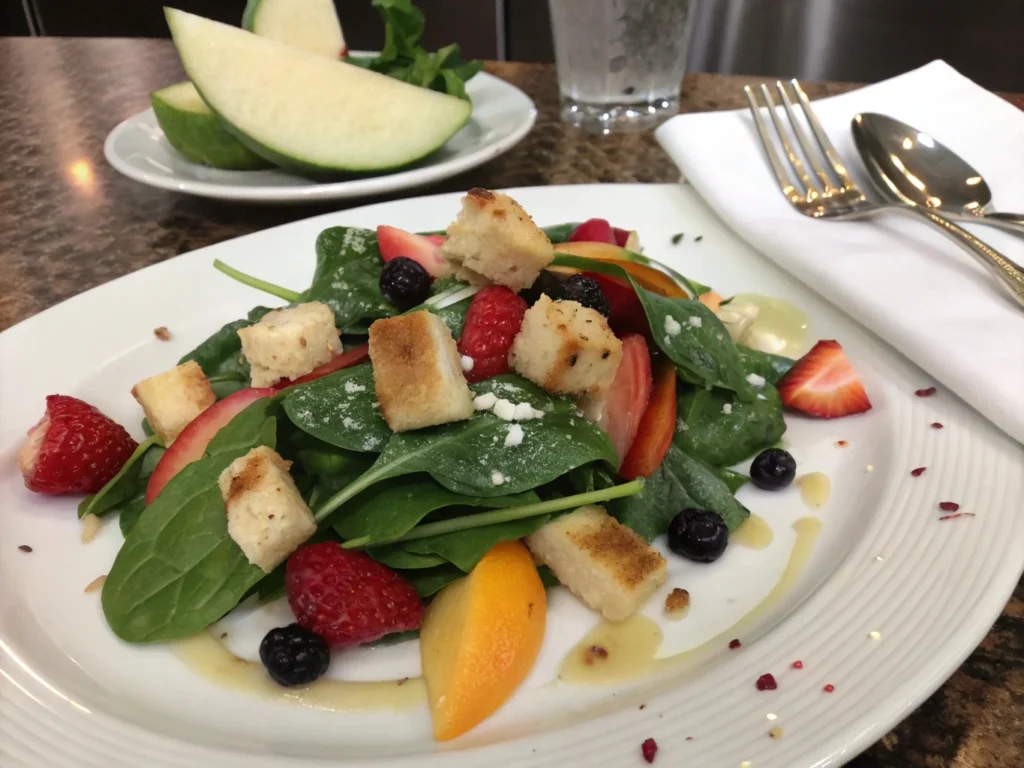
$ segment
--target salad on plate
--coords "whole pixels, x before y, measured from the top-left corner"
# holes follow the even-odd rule
[[[866,392],[838,342],[823,339],[797,361],[759,348],[758,303],[725,296],[642,254],[639,235],[600,219],[541,228],[506,194],[473,188],[447,230],[420,234],[383,224],[375,230],[336,226],[319,233],[312,284],[298,293],[215,261],[223,273],[286,303],[277,309],[260,306],[216,331],[175,365],[141,381],[130,390],[145,415],[142,443],[88,403],[53,394],[18,456],[27,489],[44,494],[85,493],[77,512],[86,521],[117,512],[124,541],[102,586],[102,612],[112,632],[127,643],[171,642],[201,635],[239,606],[286,600],[293,621],[266,633],[258,651],[267,676],[282,687],[317,687],[335,658],[358,646],[417,641],[435,739],[457,739],[497,711],[528,676],[544,643],[549,588],[562,586],[608,623],[629,621],[666,581],[667,557],[681,557],[699,569],[718,559],[751,515],[734,493],[748,482],[767,493],[790,485],[798,469],[792,455],[780,446],[787,410],[818,419],[849,416],[872,408]],[[666,600],[666,611],[685,611],[688,595],[676,588]],[[667,536],[667,556],[650,542]],[[596,645],[589,663],[604,659]]]

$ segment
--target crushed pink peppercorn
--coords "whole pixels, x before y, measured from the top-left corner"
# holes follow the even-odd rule
[[[803,668],[803,662],[799,660],[795,660],[791,665],[793,669],[798,669],[798,670]]]
[[[915,391],[915,395],[919,397],[928,397],[934,395],[937,391],[936,387],[932,386],[925,389],[919,389]]]
[[[773,675],[769,673],[766,673],[758,678],[755,684],[758,691],[773,690],[777,689],[777,683]]]
[[[944,425],[940,422],[932,422],[930,426],[934,429],[943,429]]]
[[[827,684],[823,687],[823,691],[827,693],[832,693],[835,689],[833,685],[831,684]]]
[[[944,501],[939,503],[939,509],[945,512],[955,512],[959,510],[959,504],[955,502],[948,501]]]
[[[736,649],[741,647],[743,645],[739,639],[732,639],[728,645],[729,649]]]
[[[641,744],[641,751],[643,756],[647,763],[653,763],[658,749],[658,746],[656,742],[653,738],[648,738]]]
[[[913,477],[918,477],[922,475],[926,471],[926,467],[919,467],[914,469],[909,473]]]

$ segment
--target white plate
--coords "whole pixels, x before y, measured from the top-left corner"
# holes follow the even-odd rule
[[[878,738],[944,681],[983,637],[1016,584],[1024,556],[1024,456],[1020,448],[952,396],[914,397],[928,377],[738,241],[687,187],[596,185],[515,190],[513,195],[544,224],[601,216],[640,231],[648,253],[728,294],[742,289],[779,296],[803,306],[813,319],[813,336],[840,339],[864,379],[875,408],[865,416],[827,422],[790,417],[786,441],[804,471],[823,470],[833,479],[833,497],[818,513],[807,511],[794,488],[773,495],[745,487],[740,500],[771,523],[776,539],[767,550],[732,548],[713,566],[697,566],[672,558],[673,575],[644,612],[659,621],[664,590],[677,586],[689,589],[694,603],[688,618],[666,626],[665,654],[713,640],[701,659],[681,668],[663,668],[655,678],[609,687],[578,687],[550,681],[561,657],[596,619],[564,592],[555,592],[539,668],[509,704],[467,737],[441,747],[432,742],[425,704],[403,712],[329,712],[268,701],[218,686],[190,670],[167,646],[131,647],[116,641],[103,622],[97,594],[83,594],[83,587],[109,568],[121,538],[113,520],[89,546],[80,542],[74,499],[49,500],[24,490],[13,457],[24,434],[42,412],[45,393],[82,396],[137,432],[140,414],[127,391],[135,381],[164,368],[221,324],[266,298],[212,270],[215,256],[276,283],[302,288],[312,273],[314,237],[327,225],[387,223],[422,230],[442,228],[458,210],[455,194],[407,200],[330,214],[226,242],[150,267],[70,300],[0,334],[0,585],[0,764],[14,765],[281,766],[309,765],[472,766],[641,765],[640,742],[656,738],[659,764],[764,768],[838,766]],[[823,527],[806,567],[780,600],[740,630],[727,629],[774,588],[793,547],[792,520],[816,513]],[[401,649],[340,655],[332,673],[352,679],[414,675],[418,659]],[[937,503],[946,499],[977,515],[940,522]],[[253,641],[235,637],[247,622],[234,617],[229,641],[250,656]],[[759,693],[753,683],[766,671],[776,675],[778,690]],[[160,343],[151,332],[166,325],[174,338]],[[258,611],[248,618],[251,632],[260,621],[275,622]],[[737,651],[726,648],[733,633],[744,641]],[[767,737],[773,726],[784,730],[780,741]],[[682,230],[685,240],[673,247],[670,236]],[[919,478],[908,475],[918,465],[929,469]]]
[[[508,151],[529,132],[536,118],[536,106],[521,90],[501,79],[485,73],[479,73],[467,83],[467,91],[474,104],[470,121],[439,150],[411,168],[390,174],[337,181],[315,181],[278,169],[255,171],[226,171],[193,164],[176,152],[167,142],[151,108],[139,113],[118,124],[107,137],[104,147],[106,157],[116,170],[133,179],[159,188],[211,198],[267,203],[297,203],[363,197],[426,185],[452,176],[482,164]]]

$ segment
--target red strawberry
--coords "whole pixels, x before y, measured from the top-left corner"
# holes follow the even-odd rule
[[[663,359],[656,372],[653,389],[646,409],[643,414],[634,440],[618,472],[623,479],[632,480],[638,477],[648,477],[658,469],[669,449],[676,427],[677,404],[676,393],[676,368],[670,361]]]
[[[377,227],[377,241],[383,261],[387,262],[398,257],[406,257],[417,262],[434,278],[447,276],[451,271],[449,266],[440,253],[440,245],[445,241],[443,236],[427,236],[419,235],[397,228],[383,225]]]
[[[599,242],[617,245],[615,234],[611,226],[606,219],[592,218],[578,225],[574,231],[568,236],[568,242]]]
[[[422,621],[423,606],[413,587],[395,572],[361,552],[342,549],[337,542],[322,542],[301,548],[288,559],[286,567],[286,592],[290,607],[300,625],[321,637],[332,647],[346,647],[375,641],[388,634],[416,629]]]
[[[475,294],[467,312],[465,324],[458,346],[460,354],[470,357],[473,361],[473,366],[466,374],[467,381],[474,382],[509,372],[508,357],[509,350],[522,325],[524,315],[528,307],[526,301],[504,286],[492,285],[482,289]]]
[[[651,366],[648,348],[642,335],[632,334],[622,338],[623,357],[615,377],[608,391],[604,413],[603,426],[616,449],[620,460],[624,458],[637,433],[643,414],[647,408],[652,386]]]
[[[369,358],[368,345],[364,344],[359,346],[351,348],[318,367],[311,372],[293,380],[282,380],[272,388],[278,391],[293,386],[310,382],[334,372],[363,363]]]
[[[51,395],[46,397],[46,414],[28,433],[28,437],[19,453],[19,464],[27,487],[32,491],[52,495],[68,493],[97,493],[120,469],[138,446],[125,429],[92,406],[78,399],[62,395]]]
[[[835,418],[867,411],[872,407],[866,392],[855,370],[846,357],[839,343],[833,340],[821,340],[804,357],[799,360],[779,383],[778,387],[782,403],[788,407],[821,418]]]

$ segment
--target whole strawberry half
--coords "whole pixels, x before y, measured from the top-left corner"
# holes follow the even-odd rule
[[[323,542],[303,547],[290,557],[286,566],[286,593],[291,610],[299,624],[322,638],[332,647],[346,647],[375,641],[386,635],[418,628],[423,616],[423,606],[413,587],[395,572],[361,552],[342,549],[337,542]]]
[[[91,405],[73,397],[61,395],[51,395],[46,398],[46,414],[28,433],[28,437],[19,452],[19,464],[26,486],[32,491],[52,495],[71,493],[97,493],[120,469],[138,446],[125,429]]]
[[[504,286],[492,285],[482,289],[475,294],[468,310],[462,334],[458,344],[459,353],[473,359],[473,366],[466,374],[467,381],[476,382],[509,372],[508,357],[509,350],[522,325],[524,315],[528,307],[525,300]]]

